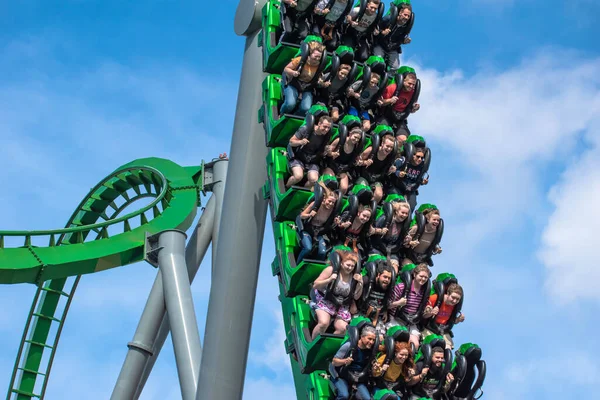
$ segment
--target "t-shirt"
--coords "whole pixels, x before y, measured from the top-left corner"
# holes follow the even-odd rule
[[[314,76],[318,72],[319,65],[311,65],[307,62],[305,62],[301,71],[297,79],[302,82],[306,83],[310,83]],[[296,57],[291,60],[292,65],[292,69],[297,70],[300,64],[301,57]]]
[[[403,181],[407,191],[414,191],[417,187],[419,183],[419,176],[423,170],[424,164],[422,163],[417,166],[412,165],[410,162],[408,162],[404,171],[407,174],[403,178],[399,178]]]
[[[398,100],[393,105],[393,110],[397,112],[403,112],[406,108],[410,102],[414,94],[414,90],[408,91],[400,90],[398,96]],[[386,99],[392,98],[396,90],[397,86],[395,83],[386,87],[382,97]]]
[[[407,302],[403,309],[405,314],[412,315],[416,314],[423,298],[425,288],[423,287],[418,291],[415,290],[413,281],[409,292],[407,295]],[[393,294],[390,303],[397,301],[401,299],[402,293],[405,287],[405,283],[401,282],[394,287]],[[395,313],[397,308],[389,310],[392,315]]]
[[[358,22],[357,20],[358,24],[356,27],[353,27],[356,31],[361,32],[365,32],[371,25],[375,20],[377,16],[377,11],[371,15],[367,15],[365,11],[362,17]],[[354,21],[359,12],[360,7],[354,7],[350,13],[350,16]]]
[[[439,383],[443,377],[443,367],[436,368],[433,364],[429,369],[427,374],[422,381],[416,384],[413,388],[413,393],[420,396],[430,396],[436,388]],[[424,361],[420,361],[416,363],[416,374],[420,374],[424,367]]]
[[[402,375],[402,365],[397,364],[392,360],[389,365],[389,366],[384,375],[383,379],[388,382],[395,382],[404,381],[404,377]],[[382,366],[386,357],[387,356],[383,355],[377,359],[380,366]]]
[[[295,136],[298,139],[309,139],[309,143],[305,145],[301,148],[296,148],[296,153],[303,153],[306,155],[316,155],[322,152],[327,141],[329,136],[328,134],[324,135],[319,135],[314,132],[309,132],[309,131],[305,124],[296,131]]]
[[[372,88],[368,86],[360,92],[360,97],[358,100],[361,109],[367,109],[370,104],[373,98],[377,93],[379,91],[379,87]],[[362,84],[362,81],[359,80],[351,85],[351,89],[355,92],[359,91]]]
[[[454,310],[455,306],[449,305],[442,301],[442,303],[439,308],[439,311],[435,318],[434,322],[441,325],[446,325],[448,322],[451,315]],[[434,307],[436,302],[438,298],[438,294],[434,294],[429,297],[429,306]]]
[[[348,0],[344,2],[340,1],[336,1],[331,8],[329,12],[325,17],[326,21],[331,23],[335,23],[340,17],[346,8]],[[324,10],[329,2],[329,0],[320,0],[315,7],[321,10]]]
[[[364,369],[367,365],[369,361],[369,349],[361,350],[358,346],[352,355],[353,361],[348,367],[348,371],[360,371]],[[334,358],[341,359],[346,358],[346,355],[350,347],[350,342],[345,342],[340,348],[335,355]]]
[[[349,78],[347,78],[343,80],[338,79],[337,74],[336,75],[331,81],[331,85],[328,86],[327,89],[329,93],[335,93],[341,89],[346,83],[348,79]],[[326,73],[328,74],[323,74],[323,80],[327,80],[329,77],[331,73]]]
[[[366,298],[367,308],[371,306],[378,309],[382,309],[385,305],[385,297],[387,289],[383,290],[375,280],[372,286],[369,295],[367,299]],[[366,287],[369,283],[369,278],[365,275],[363,278],[363,287]]]

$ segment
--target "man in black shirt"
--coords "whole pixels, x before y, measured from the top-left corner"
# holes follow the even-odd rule
[[[419,376],[420,380],[412,389],[413,394],[409,400],[418,400],[423,397],[427,397],[435,399],[440,399],[442,394],[448,391],[454,379],[453,375],[449,372],[444,378],[443,373],[444,351],[441,347],[434,347],[432,350],[432,358],[430,367],[426,367],[423,360],[417,361],[415,368],[416,375]],[[442,390],[437,394],[433,394],[441,380],[445,380]]]
[[[390,285],[392,285],[393,268],[388,264],[386,260],[377,261],[376,276],[372,284],[369,275],[363,276],[363,290],[368,290],[368,294],[361,305],[361,312],[365,317],[370,319],[377,328],[380,333],[384,333],[385,330],[384,325],[387,321],[387,304],[391,294]]]
[[[392,72],[396,71],[400,67],[399,56],[402,52],[401,45],[410,43],[411,39],[409,35],[412,25],[410,22],[412,15],[412,7],[410,4],[402,3],[399,8],[396,20],[392,21],[389,14],[382,18],[380,25],[382,29],[376,40],[376,44],[373,49],[373,54],[382,57]]]
[[[326,145],[329,140],[332,122],[331,116],[322,116],[318,121],[317,125],[311,132],[306,125],[301,126],[290,139],[289,144],[294,150],[294,157],[290,162],[290,167],[292,175],[288,180],[285,187],[289,188],[302,180],[305,172],[307,172],[307,178],[306,187],[312,187],[319,177],[319,164],[325,152]]]
[[[373,359],[371,350],[375,342],[376,337],[374,328],[370,326],[366,326],[362,329],[360,338],[355,349],[351,349],[351,343],[348,341],[343,344],[333,358],[332,363],[336,368],[347,367],[340,371],[340,377],[333,382],[337,392],[336,400],[348,400],[350,396],[350,389],[349,382],[353,381],[351,374],[358,374],[366,370],[369,366]],[[356,392],[354,398],[358,400],[369,400],[371,397],[368,389],[364,382],[356,382]]]

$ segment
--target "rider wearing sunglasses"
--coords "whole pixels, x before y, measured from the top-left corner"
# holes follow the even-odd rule
[[[396,169],[395,173],[390,176],[387,183],[385,192],[388,194],[394,193],[404,195],[410,206],[411,210],[415,210],[417,201],[418,189],[420,185],[426,185],[428,182],[428,176],[424,170],[425,165],[424,162],[427,149],[424,147],[416,147],[412,154],[407,154],[407,158],[398,158],[395,163]]]

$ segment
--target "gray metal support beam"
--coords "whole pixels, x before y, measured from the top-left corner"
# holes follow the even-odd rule
[[[210,188],[213,194],[209,200],[200,220],[190,239],[186,248],[186,260],[190,281],[193,281],[207,250],[208,246],[212,239],[213,250],[216,241],[214,235],[215,229],[220,220],[220,210],[222,210],[223,196],[223,191],[226,181],[228,161],[224,160],[215,161],[212,172],[213,186]],[[138,399],[142,391],[170,331],[168,318],[166,315],[162,322],[154,343],[153,354],[147,361],[140,384],[136,393],[134,399]],[[219,215],[216,214],[219,209]]]
[[[210,400],[219,399],[236,400],[242,398],[258,276],[267,207],[261,190],[267,178],[264,164],[267,152],[264,142],[264,130],[257,120],[257,113],[262,104],[261,93],[265,75],[262,70],[262,57],[257,38],[260,21],[261,10],[266,1],[244,0],[239,4],[235,19],[235,33],[247,36],[230,152],[230,162],[227,179],[221,224],[218,240],[217,256],[214,262],[203,354],[196,400]]]
[[[162,276],[159,271],[156,278],[132,341],[128,345],[129,349],[110,400],[129,400],[138,398],[167,337],[170,331],[169,323],[165,306]],[[211,195],[206,205],[189,241],[185,255],[188,272],[191,282],[194,278],[211,241],[213,228],[216,199]]]
[[[201,352],[200,341],[189,277],[185,260],[185,242],[186,236],[184,232],[175,230],[168,230],[160,233],[158,243],[159,248],[158,257],[158,262],[162,278],[165,302],[170,324],[177,368],[182,396],[183,400],[195,400]]]
[[[224,197],[226,180],[229,161],[219,160],[213,166],[213,180],[212,191],[213,195],[217,200],[215,210],[215,221],[213,225],[212,256],[212,260],[217,259],[218,237],[220,228]],[[215,265],[214,260],[212,265]]]

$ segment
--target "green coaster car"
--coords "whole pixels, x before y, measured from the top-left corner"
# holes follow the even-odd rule
[[[326,371],[316,371],[308,375],[301,372],[300,366],[295,349],[294,334],[291,329],[292,325],[291,320],[294,310],[294,299],[285,297],[283,285],[281,281],[279,283],[280,298],[283,315],[284,328],[286,337],[285,342],[286,353],[290,354],[290,362],[295,383],[296,391],[300,399],[304,394],[308,399],[323,400],[330,399],[329,382],[324,376]]]
[[[298,52],[300,45],[286,42],[278,42],[283,31],[282,26],[281,4],[279,0],[269,0],[262,9],[262,30],[259,39],[259,43],[263,49],[263,70],[268,73],[281,73],[286,65]]]
[[[287,151],[283,148],[278,147],[270,150],[267,157],[268,181],[272,205],[273,221],[294,221],[313,194],[312,190],[299,186],[295,186],[286,189],[285,184],[290,175],[288,168],[288,158],[284,153]]]
[[[298,265],[296,261],[298,246],[297,232],[290,222],[279,223],[274,221],[273,227],[275,239],[277,243],[277,255],[273,265],[273,274],[281,276],[284,289],[284,295],[290,297],[301,295],[308,296],[311,288],[314,281],[326,267],[326,262],[320,261],[305,259]]]
[[[292,299],[294,309],[293,313],[289,315],[291,325],[291,329],[294,336],[294,350],[300,365],[300,369],[302,373],[310,373],[319,370],[323,370],[327,369],[329,363],[343,342],[344,336],[326,333],[319,335],[313,342],[311,339],[312,331],[315,325],[315,321],[312,315],[311,307],[306,303],[310,300],[304,296],[298,296]]]
[[[263,91],[263,107],[259,112],[259,121],[264,123],[266,138],[266,145],[269,147],[287,147],[290,139],[301,126],[312,122],[312,127],[321,116],[328,114],[328,110],[324,107],[320,105],[313,105],[304,118],[291,114],[280,115],[279,111],[280,107],[283,102],[283,94],[281,88],[281,77],[278,75],[270,75],[265,78],[262,85]],[[338,125],[332,124],[332,135],[336,134],[338,130]]]

